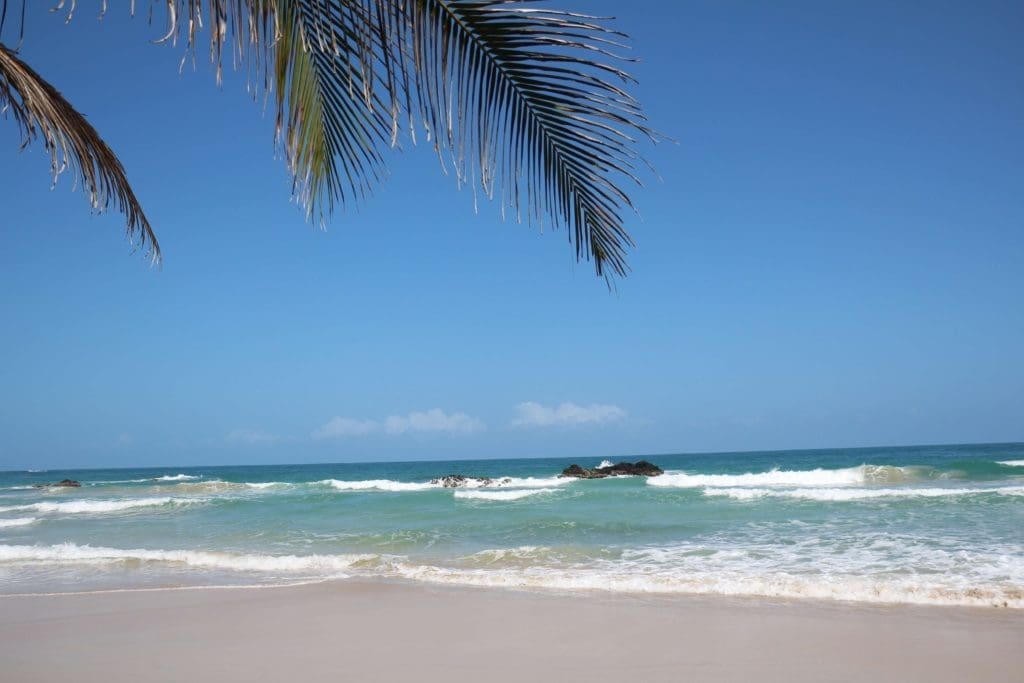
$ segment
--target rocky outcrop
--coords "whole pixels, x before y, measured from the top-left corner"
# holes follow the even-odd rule
[[[473,485],[484,487],[489,486],[507,484],[511,482],[511,479],[506,477],[498,480],[486,477],[471,477],[459,474],[451,474],[443,477],[432,479],[430,483],[434,485],[440,485],[446,488],[458,488]]]
[[[663,469],[649,462],[642,460],[635,463],[623,462],[612,465],[592,469],[582,468],[577,464],[573,464],[564,470],[559,476],[586,479],[596,479],[614,476],[657,476],[663,474]]]
[[[79,481],[68,479],[64,479],[59,482],[53,483],[35,484],[34,487],[37,488],[66,487],[80,487],[81,485]]]

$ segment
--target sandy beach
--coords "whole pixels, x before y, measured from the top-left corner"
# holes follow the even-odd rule
[[[339,680],[500,681],[748,681],[1019,681],[1024,671],[1024,614],[1014,610],[892,606],[857,606],[836,603],[780,602],[733,598],[638,597],[595,593],[572,594],[438,587],[402,583],[336,582],[293,587],[142,591],[0,598],[0,678],[6,681],[335,681]]]

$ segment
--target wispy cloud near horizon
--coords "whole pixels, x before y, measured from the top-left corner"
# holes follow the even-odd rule
[[[516,415],[511,424],[517,427],[573,426],[588,424],[594,425],[607,424],[620,421],[626,418],[627,414],[622,408],[612,404],[592,404],[583,406],[570,402],[564,402],[556,406],[548,407],[536,402],[529,401],[518,404],[515,409]]]
[[[228,433],[225,438],[228,443],[254,445],[261,445],[275,443],[279,438],[274,435],[261,430],[245,429],[235,429]]]
[[[340,416],[336,416],[323,425],[314,430],[311,434],[312,439],[322,439],[341,438],[349,436],[362,436],[379,430],[380,425],[377,421],[368,419],[356,419]]]
[[[316,440],[334,439],[357,436],[362,436],[378,433],[393,436],[415,433],[427,433],[457,435],[463,435],[482,431],[487,428],[484,422],[463,412],[446,413],[438,407],[425,411],[414,411],[404,415],[392,415],[380,420],[336,416],[313,431],[310,437]]]
[[[483,422],[464,413],[458,412],[449,415],[436,408],[423,412],[412,412],[404,416],[389,416],[384,423],[385,431],[390,434],[403,434],[409,432],[439,432],[455,434],[466,434],[483,430],[485,426]]]

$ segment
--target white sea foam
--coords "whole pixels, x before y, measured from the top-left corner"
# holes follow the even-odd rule
[[[846,601],[1024,607],[1024,558],[1015,544],[980,544],[967,551],[957,539],[934,540],[912,535],[862,533],[858,531],[830,539],[814,537],[781,544],[757,534],[750,538],[627,549],[617,555],[567,562],[559,549],[529,547],[481,551],[454,566],[415,564],[400,559],[387,567],[400,577],[432,582],[489,586],[648,593],[689,593],[842,600]]]
[[[435,583],[491,587],[556,589],[661,594],[703,594],[800,599],[834,600],[874,603],[897,603],[1024,608],[1024,594],[1019,587],[1004,585],[962,587],[912,579],[895,580],[870,577],[794,575],[783,572],[764,575],[708,573],[625,573],[613,574],[591,570],[519,568],[506,570],[480,569],[455,569],[437,566],[400,564],[394,567],[396,573],[404,578]]]
[[[37,521],[37,518],[31,517],[25,517],[27,518],[0,519],[0,528],[18,527],[31,524]]]
[[[743,500],[751,500],[768,497],[840,502],[883,498],[910,497],[930,498],[987,494],[996,494],[1012,496],[1024,495],[1024,487],[960,488],[921,487],[917,488],[808,488],[780,489],[758,488],[715,488],[709,487],[702,490],[705,496],[713,497],[717,496]]]
[[[62,502],[52,502],[48,501],[15,506],[0,507],[0,512],[17,511],[33,511],[47,513],[87,514],[116,512],[135,508],[171,505],[183,505],[198,502],[198,499],[189,499],[165,497],[152,497],[118,500],[77,500]]]
[[[0,562],[59,565],[74,564],[106,564],[140,562],[169,563],[208,569],[219,569],[248,572],[295,573],[327,573],[331,575],[350,568],[356,563],[375,560],[377,555],[280,555],[246,554],[191,550],[169,550],[123,549],[66,543],[52,546],[24,545],[0,545]]]
[[[552,493],[557,489],[545,488],[536,488],[538,489],[516,490],[483,490],[479,489],[461,490],[456,490],[453,495],[455,498],[466,499],[496,501],[512,501],[539,494]]]
[[[479,551],[470,556],[472,559],[481,560],[490,563],[508,560],[511,559],[516,561],[525,560],[536,561],[540,555],[550,553],[552,548],[544,546],[527,546],[522,546],[507,548],[492,548]]]
[[[463,488],[473,489],[474,488],[548,488],[554,486],[562,486],[571,483],[574,479],[559,477],[549,477],[543,478],[527,477],[523,478],[517,477],[495,477],[490,480],[490,483],[483,482],[476,480],[468,480]]]
[[[188,475],[183,473],[174,475],[164,475],[157,477],[153,477],[122,480],[104,480],[91,482],[86,483],[92,485],[117,484],[134,483],[159,482],[167,482],[188,481],[201,479],[201,476]]]
[[[314,483],[329,486],[340,491],[375,491],[408,492],[444,488],[440,482],[404,482],[384,479],[347,481],[334,479],[326,479]],[[468,478],[458,486],[448,488],[469,489],[523,489],[546,488],[568,484],[572,479],[556,477],[541,478],[529,477],[522,478],[514,477],[495,477],[487,479]]]
[[[682,472],[671,472],[646,479],[648,485],[663,487],[691,488],[704,487],[780,486],[797,487],[854,486],[872,483],[896,483],[921,477],[921,468],[872,465],[837,469],[821,469],[788,471],[775,469],[767,472],[736,474],[689,474]]]
[[[282,488],[295,486],[286,482],[232,482],[219,479],[211,479],[202,481],[181,483],[168,487],[158,487],[158,490],[174,493],[215,493],[240,492],[264,490],[275,488]]]
[[[1014,467],[1024,467],[1024,460],[1009,460],[1005,461],[999,461],[998,464]]]
[[[188,481],[166,485],[158,485],[154,487],[157,491],[178,494],[216,494],[230,492],[241,492],[249,489],[246,483],[230,482],[218,479],[212,479],[201,481]]]
[[[612,557],[592,557],[582,562],[566,559],[558,549],[535,547],[483,550],[448,566],[414,563],[401,558],[383,559],[377,569],[391,576],[438,583],[502,587],[644,593],[746,595],[771,597],[826,599],[863,602],[998,606],[1024,609],[1024,560],[1012,545],[979,546],[967,553],[953,538],[946,542],[889,534],[867,535],[858,532],[835,543],[817,537],[792,544],[753,541],[701,544],[636,548]]]
[[[440,487],[429,483],[401,482],[383,479],[375,480],[346,481],[333,479],[328,479],[317,482],[341,491],[377,491],[400,492],[421,491]]]
[[[598,469],[609,467],[611,467],[615,464],[608,460],[602,460],[598,466]]]
[[[722,547],[690,545],[628,549],[615,558],[551,564],[552,548],[528,546],[482,550],[449,566],[419,563],[404,557],[380,555],[266,555],[197,550],[122,549],[69,543],[49,546],[0,545],[0,565],[16,571],[33,567],[120,566],[130,571],[140,563],[164,565],[171,569],[223,570],[276,577],[343,578],[355,575],[405,579],[448,584],[504,587],[644,593],[745,595],[869,602],[1024,607],[1024,560],[1009,547],[990,546],[965,553],[954,541],[943,548],[920,539],[858,536],[822,547],[822,538],[810,539],[792,546],[771,543]]]

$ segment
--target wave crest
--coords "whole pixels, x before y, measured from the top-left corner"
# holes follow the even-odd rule
[[[280,555],[238,554],[214,551],[123,549],[66,543],[52,546],[0,545],[0,562],[21,562],[43,564],[107,564],[141,562],[179,564],[199,568],[254,572],[327,572],[332,573],[348,569],[357,563],[377,559],[376,555]]]
[[[454,491],[453,498],[475,500],[498,501],[513,501],[539,494],[554,493],[557,489],[545,488],[537,488],[539,489],[515,490],[485,490],[475,489]]]
[[[404,492],[421,491],[445,488],[441,482],[406,482],[383,479],[350,481],[333,479],[325,479],[313,483],[327,486],[342,491],[375,491]],[[492,489],[542,489],[565,485],[574,480],[556,477],[541,478],[529,477],[522,478],[514,477],[494,477],[489,479],[478,479],[468,478],[457,487],[448,487],[463,490]]]
[[[37,518],[31,517],[25,517],[27,518],[0,519],[0,528],[6,528],[23,526],[31,524],[37,521]]]
[[[851,573],[875,562],[878,552],[890,552],[893,540],[866,539],[860,546],[832,558],[817,571],[801,572],[792,562],[799,562],[804,555],[779,555],[760,547],[711,548],[694,546],[638,548],[588,566],[575,563],[552,566],[559,553],[548,547],[528,546],[484,550],[458,561],[465,564],[448,566],[419,562],[407,557],[372,554],[296,555],[245,554],[202,550],[121,549],[68,543],[48,546],[0,545],[0,563],[48,566],[123,566],[127,568],[150,564],[261,575],[272,580],[301,578],[322,579],[368,576],[460,585],[663,594],[708,594],[823,599],[864,602],[997,606],[1024,609],[1024,590],[1017,579],[1024,568],[1018,559],[1006,565],[1006,548],[993,547],[970,559],[970,578],[948,571],[964,561],[959,552],[921,547],[912,559],[935,569],[929,572],[885,572],[869,575]]]
[[[421,491],[440,487],[429,483],[401,482],[386,479],[349,481],[333,479],[328,479],[315,482],[342,491],[379,491],[398,492]]]
[[[667,473],[646,479],[648,484],[653,486],[683,488],[763,486],[814,487],[843,486],[854,486],[867,484],[898,483],[926,478],[930,469],[924,467],[877,465],[865,464],[860,466],[840,469],[786,470],[775,469],[765,472],[737,474],[689,474],[682,472]]]
[[[839,502],[885,498],[909,497],[928,498],[990,494],[1013,496],[1024,496],[1024,487],[962,488],[941,488],[937,487],[925,488],[816,488],[794,489],[744,488],[708,488],[703,489],[703,495],[710,497],[727,497],[739,500],[753,500],[767,497]]]
[[[141,507],[152,507],[170,505],[184,505],[200,501],[196,499],[188,499],[165,497],[153,497],[122,500],[78,500],[62,502],[42,502],[16,506],[0,507],[0,512],[17,511],[33,511],[47,513],[57,513],[80,514],[116,512]]]

